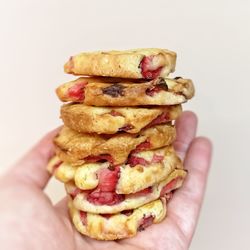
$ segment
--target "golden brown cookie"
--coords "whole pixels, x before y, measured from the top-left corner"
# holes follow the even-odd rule
[[[182,110],[180,105],[170,106],[161,106],[149,108],[127,107],[116,107],[112,108],[108,107],[99,107],[87,106],[83,104],[76,104],[67,104],[62,106],[61,111],[61,117],[65,125],[70,128],[78,132],[85,133],[110,134],[114,134],[118,132],[137,133],[143,128],[148,127],[159,124],[163,124],[176,119],[180,116]]]
[[[149,79],[153,79],[159,76],[164,77],[168,76],[169,73],[175,71],[176,57],[176,53],[165,49],[150,48],[144,49],[139,49],[120,51],[105,51],[89,52],[81,53],[77,55],[71,57],[64,67],[66,73],[71,73],[76,75],[95,76],[103,76],[116,77],[138,79],[142,78]]]
[[[69,208],[71,217],[74,225],[77,230],[82,234],[98,240],[114,240],[127,238],[135,236],[139,232],[145,230],[145,228],[152,224],[161,222],[165,218],[167,209],[166,206],[166,198],[162,197],[162,198],[151,202],[136,209],[116,214],[110,215],[103,215],[83,212],[76,209],[73,205],[72,201],[69,202]]]
[[[135,193],[162,181],[176,168],[182,168],[181,160],[178,158],[172,146],[168,146],[163,148],[154,150],[137,152],[130,155],[127,164],[120,165],[113,167],[109,162],[99,163],[90,163],[84,164],[78,167],[73,166],[70,164],[63,162],[56,156],[49,162],[48,167],[49,172],[55,176],[59,180],[66,183],[70,181],[74,181],[77,188],[84,190],[90,190],[104,187],[106,189],[112,190],[119,194],[126,194]]]
[[[149,81],[144,80],[139,83],[131,80],[106,78],[87,78],[81,77],[74,81],[69,82],[62,85],[57,88],[56,92],[60,100],[64,102],[81,102],[87,105],[98,106],[129,106],[152,105],[174,105],[183,103],[192,98],[194,94],[194,87],[191,80],[182,78],[170,79],[159,78]]]
[[[65,184],[66,191],[70,195],[73,200],[73,206],[82,211],[93,213],[104,214],[112,214],[120,212],[126,210],[134,209],[152,201],[158,199],[168,193],[180,187],[181,187],[186,175],[186,171],[182,169],[175,169],[165,180],[159,183],[133,194],[117,194],[116,192],[107,190],[97,188],[93,191],[84,191],[76,187],[73,182],[69,182]]]
[[[84,134],[78,133],[64,126],[54,140],[56,153],[60,159],[60,160],[71,164],[75,166],[85,163],[104,161],[108,161],[115,165],[126,163],[128,157],[131,152],[156,149],[169,145],[175,140],[176,132],[174,126],[169,125],[159,125],[143,130],[139,133],[135,134],[122,133],[111,136],[92,134]]]

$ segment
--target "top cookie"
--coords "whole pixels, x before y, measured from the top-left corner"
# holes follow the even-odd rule
[[[165,49],[149,48],[141,49],[119,51],[105,51],[89,52],[81,53],[77,55],[70,57],[69,61],[65,64],[64,68],[65,72],[77,75],[98,76],[103,76],[116,77],[138,79],[144,78],[145,79],[154,79],[158,77],[166,77],[175,70],[176,58],[176,53]]]

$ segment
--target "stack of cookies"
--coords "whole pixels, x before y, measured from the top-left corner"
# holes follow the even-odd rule
[[[174,190],[181,187],[186,175],[181,161],[176,154],[172,145],[176,137],[174,122],[181,114],[182,110],[181,105],[194,95],[194,88],[191,80],[178,77],[173,79],[166,78],[175,69],[176,53],[163,49],[139,49],[137,50],[83,53],[72,57],[65,65],[65,72],[82,76],[77,79],[59,86],[56,91],[60,100],[67,103],[61,107],[61,116],[64,126],[54,140],[56,155],[49,163],[48,171],[65,184],[66,190],[70,198],[69,207],[72,220],[77,230],[83,234],[99,240],[112,240],[130,237],[154,223],[158,223],[166,217],[166,205]]]

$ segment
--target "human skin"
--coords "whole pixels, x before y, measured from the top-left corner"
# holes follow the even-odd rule
[[[184,166],[188,171],[188,175],[182,188],[175,192],[173,197],[168,205],[168,213],[166,219],[161,223],[150,226],[145,231],[138,233],[136,237],[123,240],[102,242],[80,235],[75,229],[71,223],[67,210],[67,197],[54,206],[51,201],[43,191],[51,176],[46,172],[46,165],[53,152],[53,145],[52,140],[58,130],[53,131],[48,134],[21,159],[2,176],[0,178],[0,241],[1,249],[8,250],[38,250],[42,249],[51,250],[82,250],[95,249],[102,250],[106,249],[133,250],[151,249],[158,250],[184,250],[189,248],[197,223],[198,218],[204,195],[210,164],[212,146],[209,140],[203,137],[196,137],[197,119],[195,115],[191,112],[183,112],[182,116],[176,121],[177,134],[177,138],[174,144],[176,150],[178,154],[184,161]]]

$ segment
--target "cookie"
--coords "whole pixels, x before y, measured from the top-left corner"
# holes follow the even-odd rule
[[[61,161],[69,163],[75,166],[93,162],[104,161],[108,161],[114,165],[122,164],[126,162],[128,157],[131,152],[135,152],[160,148],[171,144],[175,140],[176,132],[174,126],[164,124],[166,125],[159,125],[149,128],[143,130],[139,133],[135,134],[121,133],[112,136],[93,134],[81,134],[64,126],[54,140],[56,153]]]
[[[70,195],[73,200],[73,206],[82,211],[93,213],[104,214],[112,214],[120,212],[126,210],[134,209],[152,201],[164,196],[166,194],[182,186],[182,184],[186,175],[186,171],[182,169],[175,169],[165,180],[159,183],[133,194],[118,194],[113,191],[109,191],[109,189],[99,188],[93,189],[95,190],[85,191],[77,188],[73,182],[69,182],[65,184],[66,191]]]
[[[167,210],[166,205],[166,197],[161,197],[163,198],[151,202],[138,208],[133,210],[125,211],[121,213],[110,215],[105,215],[89,213],[77,210],[73,205],[72,201],[69,202],[69,208],[71,217],[74,225],[77,230],[82,234],[98,240],[114,240],[127,238],[135,236],[139,232],[144,230],[152,224],[161,222],[165,218]]]
[[[103,76],[116,77],[138,79],[142,78],[147,79],[153,79],[160,76],[165,78],[171,72],[175,71],[176,57],[176,53],[165,49],[149,48],[147,49],[138,49],[123,51],[105,51],[89,52],[81,53],[77,55],[70,57],[69,61],[65,64],[64,68],[65,72],[77,75],[94,76]]]
[[[87,105],[98,106],[130,106],[153,105],[174,105],[183,103],[192,98],[194,94],[194,86],[191,80],[182,78],[170,79],[159,78],[149,81],[144,80],[139,83],[134,80],[134,81],[122,79],[102,78],[87,78],[81,77],[74,81],[69,82],[59,86],[56,90],[57,95],[62,102],[80,102]]]
[[[105,188],[114,191],[119,194],[126,194],[135,193],[162,181],[176,168],[182,168],[182,164],[180,160],[177,156],[172,146],[167,146],[167,147],[155,150],[137,152],[130,155],[127,164],[112,166],[109,162],[99,163],[89,163],[76,167],[64,162],[61,162],[57,156],[49,162],[48,167],[49,172],[55,176],[59,180],[66,183],[70,181],[74,181],[76,187],[82,190],[92,190],[96,188]]]
[[[137,133],[142,129],[146,127],[150,127],[156,125],[168,122],[176,119],[181,115],[182,110],[180,105],[170,106],[161,106],[149,108],[129,107],[116,107],[112,108],[108,107],[99,107],[87,106],[83,104],[76,104],[67,104],[62,106],[61,111],[61,117],[65,125],[70,128],[76,131],[83,133],[111,134],[114,134],[118,132]]]

